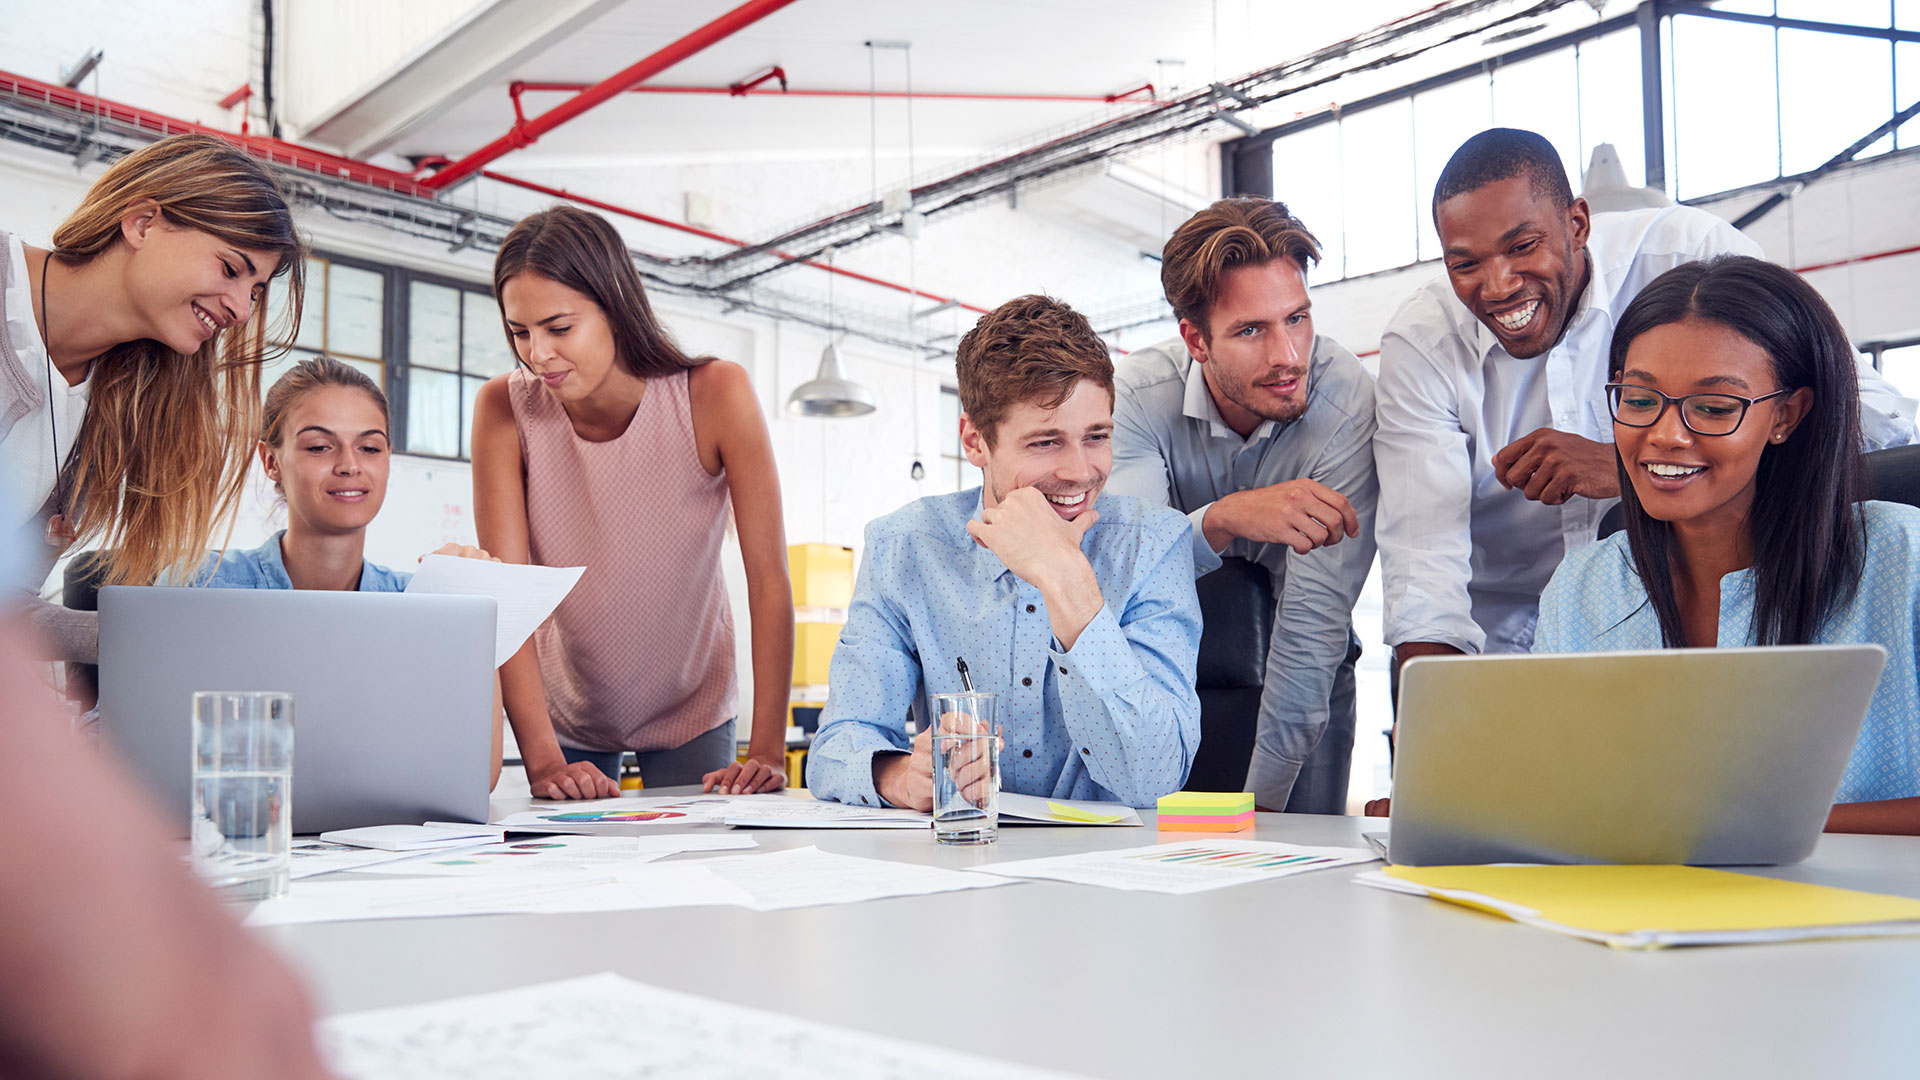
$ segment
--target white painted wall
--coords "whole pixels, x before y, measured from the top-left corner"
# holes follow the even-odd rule
[[[280,18],[275,30],[284,47],[282,117],[298,133],[331,113],[340,103],[382,77],[475,10],[498,0],[345,0],[282,2],[277,5]]]

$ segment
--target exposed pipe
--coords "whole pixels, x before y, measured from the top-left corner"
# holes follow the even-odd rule
[[[0,92],[41,101],[82,114],[95,115],[159,137],[185,133],[209,134],[224,139],[263,159],[305,171],[352,180],[404,194],[430,198],[433,194],[409,175],[269,137],[233,133],[102,98],[16,74],[0,71]]]
[[[481,171],[486,165],[512,151],[526,147],[545,134],[636,85],[794,2],[794,0],[750,0],[606,79],[586,89],[532,120],[517,121],[504,135],[420,182],[431,190],[442,190]]]
[[[747,246],[747,241],[571,192],[567,190],[483,169],[481,175],[485,178],[674,230],[739,247]],[[932,301],[938,304],[956,306],[981,314],[987,314],[989,309],[899,283],[839,267],[827,262],[807,258],[793,263]],[[791,258],[782,252],[774,252],[784,258]]]
[[[870,95],[867,91],[828,89],[772,89],[753,84],[735,84],[723,87],[643,84],[629,88],[627,92],[657,94],[839,98],[865,99],[871,96],[892,99],[908,97],[905,92],[891,91]],[[1137,87],[1118,93],[1101,95],[965,92],[916,92],[911,95],[919,99],[1022,102],[1063,102],[1117,104],[1134,104],[1153,99],[1156,92],[1152,83],[1144,83]],[[509,91],[517,97],[520,92],[576,92],[587,88],[588,84],[568,82],[519,81],[512,84]]]

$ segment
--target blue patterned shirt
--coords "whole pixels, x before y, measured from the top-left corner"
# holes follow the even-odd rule
[[[962,690],[954,659],[965,658],[976,690],[997,692],[1004,743],[1000,759],[1003,790],[1046,797],[1101,800],[1145,806],[1182,786],[1200,741],[1200,711],[1195,682],[1201,619],[1195,587],[1190,523],[1183,514],[1124,496],[1104,495],[1095,503],[1100,517],[1081,541],[1106,602],[1068,651],[1055,639],[1039,589],[1015,575],[965,531],[981,506],[980,489],[920,499],[870,524],[852,603],[830,666],[828,702],[808,756],[808,782],[814,796],[854,804],[885,805],[872,783],[873,755],[909,751],[908,711],[925,716],[925,694]]]
[[[1886,800],[1920,795],[1920,670],[1916,666],[1916,627],[1920,622],[1920,507],[1872,501],[1859,504],[1866,540],[1864,568],[1853,600],[1836,609],[1814,637],[1814,644],[1878,643],[1889,655],[1841,783],[1837,803]],[[1633,566],[1625,532],[1568,553],[1542,595],[1534,652],[1573,652],[1658,649],[1664,646],[1658,620]],[[1719,643],[1750,645],[1754,592],[1750,570],[1740,570],[1721,578]]]
[[[194,577],[193,584],[201,587],[271,589],[293,589],[284,565],[281,544],[284,530],[280,530],[256,549],[209,553]],[[363,592],[404,592],[411,579],[412,573],[392,570],[365,560],[357,589]]]

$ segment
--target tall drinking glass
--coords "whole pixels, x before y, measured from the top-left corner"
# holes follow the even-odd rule
[[[1002,735],[997,717],[997,696],[986,691],[931,695],[933,726],[932,742],[934,795],[933,816],[936,842],[948,844],[988,844],[997,839],[997,812],[1000,781],[998,757]]]
[[[293,695],[277,692],[196,691],[192,699],[193,755],[191,845],[194,870],[225,899],[240,901],[270,899],[287,891],[291,844],[291,784],[293,735]]]

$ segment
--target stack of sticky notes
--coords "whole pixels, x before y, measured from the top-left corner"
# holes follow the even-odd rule
[[[1163,796],[1158,801],[1158,827],[1160,831],[1231,832],[1250,830],[1254,825],[1254,795],[1249,792],[1224,793],[1179,792]]]

